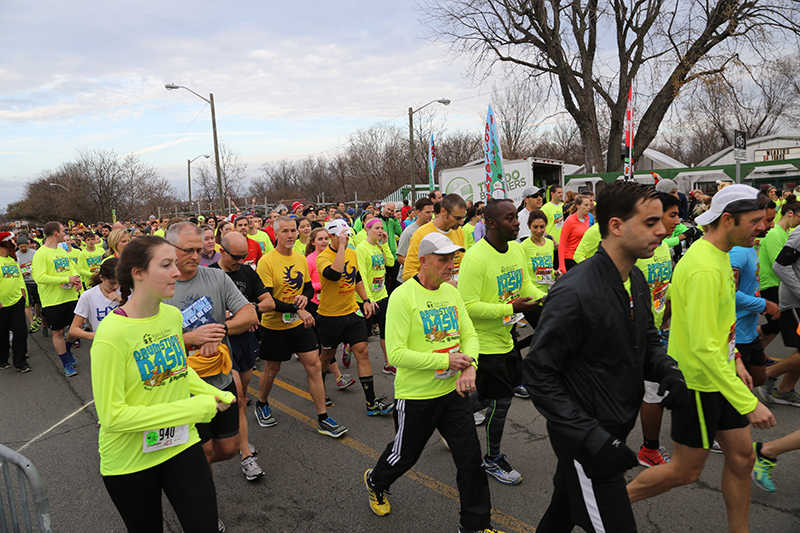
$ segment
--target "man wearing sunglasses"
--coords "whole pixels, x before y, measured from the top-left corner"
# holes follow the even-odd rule
[[[434,232],[438,232],[447,237],[456,245],[463,248],[465,244],[464,234],[461,226],[466,214],[466,202],[458,194],[452,193],[445,196],[441,202],[441,210],[435,219],[419,228],[412,236],[403,269],[403,280],[407,281],[419,273],[420,266],[418,255],[419,245],[422,239],[427,235]],[[454,259],[454,267],[449,283],[456,285],[458,280],[458,272],[463,252],[456,252]]]
[[[528,223],[529,214],[534,210],[538,210],[542,208],[543,200],[543,189],[535,186],[528,186],[523,191],[523,198],[522,203],[518,208],[519,232],[517,239],[520,243],[531,236],[531,232]]]

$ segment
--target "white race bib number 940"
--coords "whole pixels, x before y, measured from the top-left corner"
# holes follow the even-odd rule
[[[187,443],[189,439],[188,425],[176,426],[143,431],[143,453],[147,453],[178,445]]]

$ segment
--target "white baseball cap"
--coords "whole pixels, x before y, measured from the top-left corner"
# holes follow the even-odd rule
[[[726,187],[719,191],[713,196],[710,208],[705,212],[695,218],[695,222],[699,225],[707,225],[713,222],[725,212],[732,213],[740,213],[744,212],[755,211],[760,208],[758,198],[758,190],[752,187],[742,184],[735,184]]]
[[[334,219],[327,223],[325,227],[326,231],[332,235],[341,236],[343,235],[348,236],[353,236],[353,230],[349,226],[345,220],[341,219]]]
[[[437,232],[426,235],[420,242],[418,252],[418,257],[421,257],[432,254],[441,255],[446,255],[454,253],[458,251],[465,252],[465,248],[455,244],[447,237]]]

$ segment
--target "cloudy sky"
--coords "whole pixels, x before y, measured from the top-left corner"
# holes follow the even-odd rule
[[[210,113],[206,103],[186,90],[166,91],[164,83],[183,85],[205,96],[214,92],[220,140],[233,148],[253,171],[265,162],[336,150],[355,129],[386,120],[407,125],[407,109],[445,96],[454,102],[447,108],[439,106],[449,128],[481,128],[480,112],[489,102],[492,81],[478,85],[463,76],[466,60],[449,57],[447,48],[427,42],[414,3],[358,0],[284,2],[245,0],[225,4],[203,0],[96,2],[75,3],[51,0],[4,0],[0,5],[2,63],[0,71],[0,208],[21,198],[25,181],[75,158],[77,149],[113,149],[119,154],[137,153],[184,193],[186,160],[213,152]]]

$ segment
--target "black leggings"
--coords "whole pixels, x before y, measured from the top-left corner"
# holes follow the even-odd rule
[[[104,476],[103,481],[110,496],[122,518],[129,532],[163,532],[162,497],[162,488],[178,517],[184,531],[216,533],[218,529],[218,519],[215,487],[209,466],[201,445],[197,443],[161,464],[142,471],[124,475]]]

